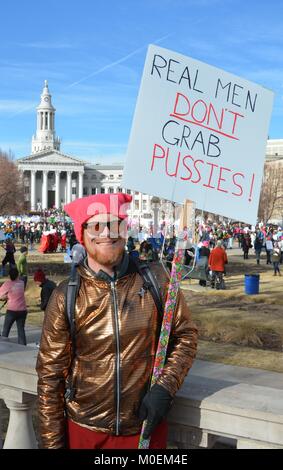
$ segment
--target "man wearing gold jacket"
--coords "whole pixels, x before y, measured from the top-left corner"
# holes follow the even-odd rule
[[[54,290],[46,311],[37,363],[39,416],[41,438],[43,448],[91,448],[95,449],[116,448],[137,448],[143,419],[147,419],[147,426],[144,432],[144,438],[150,437],[150,448],[166,448],[167,428],[165,417],[169,410],[174,396],[180,387],[193,362],[196,353],[197,331],[183,296],[179,290],[165,366],[156,384],[150,390],[150,382],[162,319],[150,291],[144,288],[143,280],[134,262],[125,250],[127,227],[127,211],[131,196],[122,193],[114,194],[100,194],[79,199],[65,206],[65,210],[73,219],[77,240],[85,246],[87,256],[77,268],[80,280],[74,311],[75,341],[71,334],[70,326],[66,312],[66,292],[68,281],[64,281]],[[165,303],[168,277],[160,263],[151,263],[150,267],[158,282]]]

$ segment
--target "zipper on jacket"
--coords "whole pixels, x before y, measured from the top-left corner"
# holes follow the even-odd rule
[[[116,347],[116,398],[116,435],[119,435],[120,407],[120,340],[119,333],[118,310],[118,306],[116,289],[116,285],[115,281],[111,281],[111,289],[113,298],[114,310],[115,331]]]

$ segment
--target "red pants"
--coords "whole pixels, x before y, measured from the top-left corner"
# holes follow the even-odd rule
[[[75,423],[68,419],[67,424],[68,446],[69,449],[138,449],[140,434],[138,434],[127,436],[117,436],[90,430]],[[166,449],[168,429],[167,421],[162,421],[155,429],[151,436],[149,449]]]

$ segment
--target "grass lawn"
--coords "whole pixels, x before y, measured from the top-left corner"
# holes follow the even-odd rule
[[[253,256],[244,263],[239,255],[231,255],[228,251],[229,263],[227,267],[226,290],[215,290],[208,287],[204,288],[199,286],[197,280],[185,280],[182,284],[182,288],[194,320],[199,328],[200,338],[198,353],[200,359],[242,366],[263,368],[269,370],[283,372],[283,361],[282,357],[283,345],[283,277],[273,276],[272,267],[263,263],[257,267]],[[244,287],[244,274],[260,273],[260,290],[258,295],[246,295]]]
[[[205,360],[250,367],[256,367],[274,371],[283,372],[282,352],[283,348],[283,277],[274,277],[272,268],[263,263],[257,267],[254,256],[244,262],[238,250],[228,251],[229,263],[227,267],[227,275],[225,279],[227,289],[219,291],[209,288],[201,288],[196,280],[184,280],[181,285],[193,318],[199,329],[199,337],[198,358]],[[64,254],[60,253],[52,254],[42,254],[35,250],[28,254],[29,272],[30,274],[26,294],[29,313],[27,319],[27,324],[41,327],[44,313],[39,310],[40,290],[33,281],[33,273],[39,267],[43,268],[49,277],[57,283],[66,278],[70,270],[70,265],[64,262]],[[260,293],[256,295],[246,295],[244,291],[244,274],[256,273],[260,273]]]

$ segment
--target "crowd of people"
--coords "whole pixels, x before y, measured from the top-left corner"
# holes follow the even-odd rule
[[[186,277],[194,277],[199,278],[199,282],[201,286],[205,286],[209,284],[211,288],[224,289],[225,287],[224,277],[226,273],[226,265],[228,262],[227,252],[235,247],[242,249],[244,260],[249,260],[250,250],[253,250],[256,258],[256,262],[259,266],[265,252],[265,263],[273,265],[274,272],[274,276],[278,275],[281,276],[280,265],[283,261],[283,231],[280,227],[272,225],[267,226],[260,224],[255,227],[242,224],[235,224],[197,223],[195,228],[194,241],[185,251],[184,264],[185,272],[187,272]],[[135,239],[132,235],[128,237],[127,249],[131,254],[149,262],[159,259],[163,260],[170,271],[175,250],[176,237],[166,237],[166,232],[160,228],[155,238],[150,234],[146,235],[146,231],[141,227],[139,232]],[[142,241],[139,243],[140,238],[143,233]]]
[[[151,448],[165,448],[167,436],[166,416],[171,406],[174,396],[191,366],[196,353],[197,331],[181,292],[178,292],[177,307],[173,321],[173,334],[167,360],[157,382],[150,388],[150,379],[160,325],[160,310],[164,305],[168,279],[163,268],[171,269],[177,241],[174,231],[168,237],[162,225],[155,236],[141,226],[136,237],[127,224],[127,215],[122,205],[130,200],[130,196],[119,193],[90,196],[74,201],[65,207],[72,220],[61,214],[45,214],[37,220],[4,220],[0,225],[0,238],[3,252],[2,275],[9,264],[9,277],[0,288],[0,299],[8,301],[2,336],[8,338],[13,323],[17,324],[19,344],[26,345],[25,326],[27,307],[25,296],[28,274],[28,251],[34,249],[34,243],[41,253],[68,252],[73,260],[69,279],[57,286],[39,266],[32,279],[40,288],[40,309],[45,312],[43,328],[37,363],[40,431],[44,448],[136,448],[140,437],[142,420],[148,421],[144,431],[144,439],[151,437]],[[242,249],[244,262],[248,259],[251,248],[255,251],[257,265],[262,261],[261,253],[266,252],[266,264],[273,264],[275,275],[281,275],[283,233],[280,227],[258,225],[254,227],[232,224],[197,223],[194,235],[184,228],[184,277],[191,277],[197,272],[200,285],[223,290],[229,251],[237,247]],[[101,213],[96,211],[94,204],[103,202],[105,210]],[[117,197],[118,205],[110,204],[111,197]],[[16,244],[21,254],[15,263]],[[140,270],[147,265],[147,275]]]

